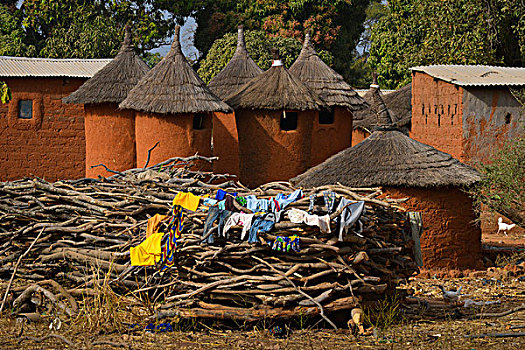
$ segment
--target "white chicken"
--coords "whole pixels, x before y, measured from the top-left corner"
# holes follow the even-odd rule
[[[498,230],[497,232],[498,234],[501,230],[506,236],[508,231],[509,231],[517,225],[513,224],[508,224],[504,223],[502,217],[499,217],[498,222]]]

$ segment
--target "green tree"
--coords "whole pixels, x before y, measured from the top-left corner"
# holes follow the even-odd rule
[[[25,33],[20,19],[20,15],[15,8],[14,12],[9,6],[0,5],[0,56],[23,56],[28,54],[32,57],[35,53],[35,49],[34,46],[26,45],[25,40]]]
[[[199,9],[194,13],[198,26],[195,36],[195,45],[205,56],[216,39],[235,30],[239,24],[243,24],[247,30],[262,30],[271,37],[277,37],[302,39],[306,30],[311,31],[313,41],[319,49],[329,51],[333,57],[333,68],[348,79],[350,74],[350,66],[356,45],[363,30],[363,22],[365,18],[365,12],[370,0],[268,0],[264,1],[242,0],[237,1],[225,0],[215,0]]]
[[[525,62],[525,7],[523,1],[509,0],[393,0],[388,3],[388,14],[382,17],[372,30],[372,42],[370,52],[370,63],[378,72],[381,85],[387,88],[397,88],[409,82],[410,76],[409,68],[417,65],[440,64],[503,64],[513,66],[522,66]]]
[[[518,138],[520,139],[510,140],[502,150],[498,152],[493,162],[489,164],[481,165],[481,172],[485,176],[474,192],[474,195],[478,203],[482,203],[486,205],[493,211],[504,215],[521,227],[525,227],[525,138]]]
[[[245,40],[247,48],[252,58],[260,68],[265,70],[270,67],[272,58],[271,51],[272,47],[278,48],[282,61],[286,67],[291,66],[301,51],[302,46],[300,42],[293,38],[286,38],[273,36],[269,38],[264,31],[245,31]],[[237,34],[229,33],[215,41],[205,58],[200,62],[200,66],[198,72],[202,79],[207,83],[224,68],[232,57],[236,49],[237,43]],[[331,54],[321,49],[320,56],[327,64],[331,64],[332,58]]]

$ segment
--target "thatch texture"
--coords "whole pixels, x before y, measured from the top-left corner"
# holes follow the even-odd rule
[[[142,78],[136,86],[130,92],[125,100],[118,106],[123,109],[131,109],[144,112],[163,114],[194,113],[205,112],[231,112],[230,107],[213,94],[192,68],[182,53],[179,37],[180,33],[180,26],[176,26],[175,37],[170,51],[167,56]]]
[[[382,130],[375,131],[372,135],[357,145],[342,151],[323,162],[291,180],[294,185],[312,187],[340,183],[347,186],[356,187],[380,186],[403,187],[469,186],[480,180],[480,174],[474,169],[458,161],[448,154],[410,138],[400,131],[386,128]]]
[[[274,55],[274,62],[271,68],[254,78],[242,86],[234,93],[227,97],[225,101],[231,106],[236,109],[249,109],[254,110],[258,109],[267,110],[296,110],[301,111],[318,110],[326,106],[318,96],[313,92],[302,82],[288,71],[282,64],[278,57]]]
[[[239,25],[238,32],[238,40],[236,50],[232,58],[229,62],[210,82],[208,86],[213,93],[223,100],[236,91],[243,85],[263,72],[251,58],[246,48],[243,27]]]
[[[88,80],[77,90],[67,97],[62,100],[66,103],[89,104],[116,103],[120,103],[126,98],[128,94],[144,75],[149,71],[149,67],[142,60],[134,51],[131,42],[131,34],[129,26],[126,26],[125,37],[120,50],[116,57],[109,63]]]
[[[407,85],[389,94],[383,94],[380,92],[383,100],[386,104],[395,126],[406,132],[411,128],[411,84],[407,84]],[[371,87],[370,90],[362,97],[370,104],[367,108],[354,112],[354,122],[353,127],[354,129],[359,128],[367,130],[372,130],[376,123],[376,106],[373,98],[374,88]]]
[[[349,84],[345,82],[344,78],[323,62],[311,44],[309,34],[306,34],[302,49],[300,54],[288,71],[300,79],[306,85],[321,98],[325,104],[331,107],[343,107],[353,111],[362,109],[367,107],[368,103],[361,97],[357,93]]]

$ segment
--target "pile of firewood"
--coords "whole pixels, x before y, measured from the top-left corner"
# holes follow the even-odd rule
[[[97,293],[93,286],[109,276],[109,284],[116,293],[126,293],[155,302],[159,307],[153,318],[172,316],[254,321],[266,318],[285,318],[303,315],[320,315],[331,323],[326,314],[333,311],[352,308],[362,301],[377,299],[392,291],[396,282],[413,274],[417,269],[412,257],[411,241],[406,239],[405,215],[396,208],[394,201],[376,199],[382,193],[379,188],[353,189],[342,186],[328,186],[303,190],[305,197],[285,207],[308,210],[310,195],[322,196],[322,191],[329,190],[349,199],[366,201],[366,212],[361,218],[363,229],[361,235],[348,233],[341,242],[337,239],[335,218],[339,213],[332,213],[331,233],[321,233],[318,227],[291,223],[285,214],[270,233],[259,235],[256,245],[239,240],[241,227],[234,227],[228,240],[217,240],[215,244],[203,244],[203,233],[207,210],[203,205],[195,212],[187,213],[182,236],[178,241],[175,266],[160,271],[153,267],[130,266],[129,248],[144,241],[147,219],[156,214],[169,214],[172,199],[180,191],[189,191],[197,195],[214,194],[219,188],[245,196],[252,194],[260,198],[268,198],[279,193],[290,193],[295,189],[285,182],[272,183],[250,190],[227,176],[192,170],[192,160],[209,161],[213,159],[197,157],[171,159],[148,169],[135,169],[117,173],[109,178],[73,180],[50,183],[38,178],[0,183],[0,290],[3,310],[26,311],[34,310],[32,295],[39,293],[63,313],[74,314],[77,308],[76,299]],[[300,236],[300,251],[285,252],[272,250],[271,244],[277,236]],[[319,214],[324,211],[321,203],[314,208]],[[229,180],[218,185],[213,182]]]

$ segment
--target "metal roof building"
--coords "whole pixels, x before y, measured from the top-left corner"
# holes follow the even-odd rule
[[[16,57],[0,56],[0,77],[60,77],[83,78],[90,78],[113,59],[62,59],[34,58]]]
[[[435,78],[460,86],[516,86],[525,85],[525,68],[517,67],[509,67],[478,65],[430,65],[428,66],[419,66],[411,68],[412,72],[423,72]]]

